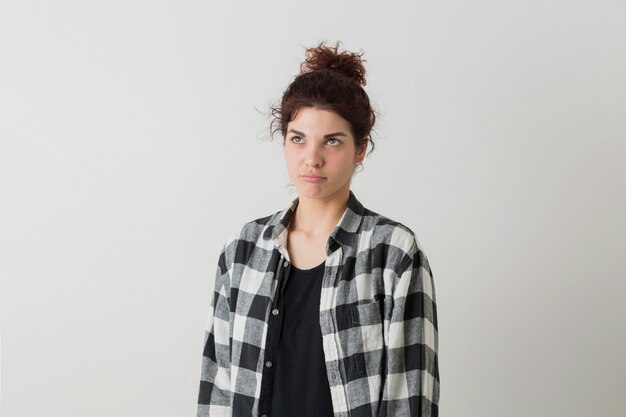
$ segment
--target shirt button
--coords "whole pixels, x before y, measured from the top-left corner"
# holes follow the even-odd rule
[[[286,260],[283,265],[285,268],[288,266],[288,262]]]
[[[273,315],[275,316],[279,314],[279,310],[277,309],[273,309],[272,312]]]
[[[265,364],[267,368],[271,368],[272,367],[272,363],[271,361],[267,361]]]

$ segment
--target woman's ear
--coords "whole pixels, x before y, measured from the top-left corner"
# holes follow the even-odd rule
[[[359,146],[357,150],[356,161],[360,163],[364,160],[369,140],[366,137]]]

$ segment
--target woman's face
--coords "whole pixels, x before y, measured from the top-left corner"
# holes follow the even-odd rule
[[[354,138],[350,130],[350,123],[333,111],[311,107],[305,107],[298,110],[294,119],[288,123],[284,146],[284,154],[290,178],[298,189],[300,197],[320,199],[345,198],[349,191],[351,177],[356,164],[363,161],[365,154],[367,142],[357,150]]]

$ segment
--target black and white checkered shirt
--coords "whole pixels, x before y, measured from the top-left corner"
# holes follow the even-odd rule
[[[437,416],[439,397],[438,340],[435,294],[431,268],[414,234],[407,226],[366,209],[350,190],[348,206],[327,241],[325,268],[319,305],[323,349],[335,417],[372,417]],[[197,416],[202,417],[260,417],[261,380],[271,362],[266,359],[266,341],[273,300],[279,278],[290,261],[286,246],[287,228],[298,203],[297,197],[289,207],[272,215],[246,223],[237,234],[228,239],[220,255],[205,336]]]

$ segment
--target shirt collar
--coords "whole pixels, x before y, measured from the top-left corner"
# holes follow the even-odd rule
[[[340,245],[347,246],[352,245],[353,240],[360,226],[365,209],[356,197],[352,190],[350,190],[347,207],[328,238],[326,250],[328,255],[338,249]],[[264,239],[272,239],[276,247],[286,253],[286,245],[287,241],[288,227],[300,199],[296,197],[291,203],[289,207],[285,208],[279,215],[274,225],[267,228],[264,234]]]

